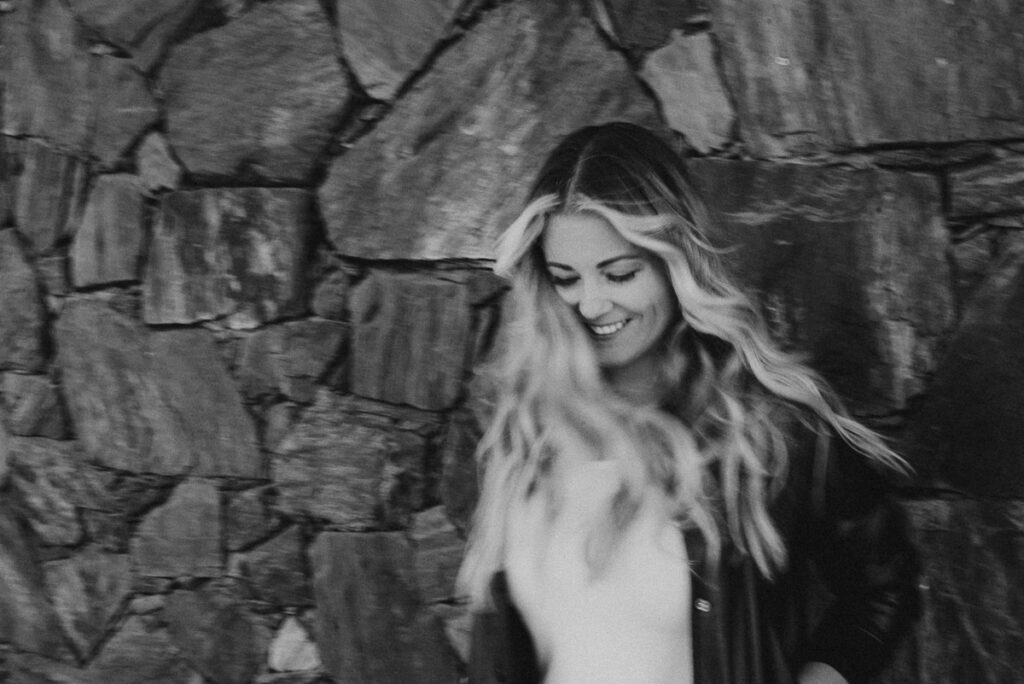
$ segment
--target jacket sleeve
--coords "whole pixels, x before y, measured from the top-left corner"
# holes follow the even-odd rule
[[[491,581],[491,593],[495,610],[475,614],[472,625],[469,676],[469,684],[539,684],[541,677],[537,657],[530,634],[519,612],[511,600],[504,572],[498,572]]]
[[[810,469],[809,512],[805,552],[820,573],[834,598],[814,630],[805,659],[830,664],[850,682],[861,682],[880,671],[890,660],[901,638],[910,627],[919,612],[918,577],[918,557],[910,539],[905,514],[895,501],[891,487],[868,460],[836,436],[817,439]]]

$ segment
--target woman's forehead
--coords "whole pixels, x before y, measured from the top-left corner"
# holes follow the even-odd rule
[[[603,217],[593,212],[582,212],[569,214],[556,214],[549,217],[541,237],[541,246],[546,261],[576,268],[598,266],[610,260],[625,257],[643,257],[642,250],[628,241]]]

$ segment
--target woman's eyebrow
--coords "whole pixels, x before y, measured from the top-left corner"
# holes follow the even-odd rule
[[[628,254],[620,255],[603,260],[597,264],[598,269],[603,268],[622,260],[635,259],[641,259],[642,255],[635,253],[630,253]],[[556,268],[570,271],[575,270],[573,267],[553,261],[547,261],[546,264],[549,268]]]

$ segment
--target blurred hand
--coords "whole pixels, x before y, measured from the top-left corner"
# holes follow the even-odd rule
[[[826,664],[818,662],[809,662],[802,670],[798,679],[799,684],[849,684],[847,680],[837,671],[832,667]]]

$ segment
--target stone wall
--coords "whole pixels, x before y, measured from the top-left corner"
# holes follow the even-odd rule
[[[581,125],[620,118],[674,131],[689,154],[744,284],[762,298],[775,331],[788,345],[806,350],[860,414],[895,437],[917,471],[902,491],[925,561],[925,614],[883,682],[1012,682],[1024,666],[1024,333],[1024,5],[1002,1],[678,0],[265,0],[3,0],[0,8],[0,681],[39,683],[455,682],[461,669],[463,617],[452,601],[452,581],[475,492],[472,370],[493,337],[505,287],[488,272],[491,242],[520,206],[530,175],[556,139]]]

